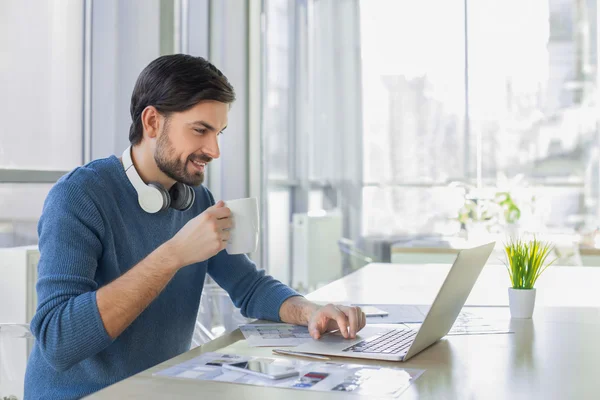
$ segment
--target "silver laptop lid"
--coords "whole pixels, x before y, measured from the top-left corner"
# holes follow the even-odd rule
[[[456,320],[478,277],[489,257],[496,243],[492,242],[485,245],[460,251],[429,310],[412,344],[403,359],[407,360],[443,337],[447,334]]]

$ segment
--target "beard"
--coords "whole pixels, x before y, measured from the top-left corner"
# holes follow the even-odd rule
[[[167,129],[168,123],[165,125],[157,142],[157,146],[154,158],[158,168],[170,178],[178,182],[191,186],[200,186],[204,181],[204,172],[194,170],[192,173],[188,172],[188,164],[194,161],[209,162],[213,159],[205,155],[196,156],[192,154],[183,163],[175,153],[175,149],[170,141]]]

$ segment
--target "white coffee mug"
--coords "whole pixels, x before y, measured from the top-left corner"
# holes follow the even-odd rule
[[[225,206],[231,210],[231,214],[233,226],[230,232],[230,237],[226,247],[227,253],[231,255],[236,254],[243,254],[255,252],[257,248],[259,236],[259,216],[258,203],[256,198],[244,198],[233,200],[225,201]]]

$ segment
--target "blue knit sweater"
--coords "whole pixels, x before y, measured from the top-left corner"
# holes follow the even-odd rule
[[[25,399],[67,399],[80,398],[189,350],[206,272],[227,291],[244,316],[279,321],[279,309],[283,301],[297,293],[259,270],[245,255],[228,255],[224,250],[207,261],[182,268],[153,302],[120,336],[112,340],[106,332],[97,307],[96,290],[118,278],[170,238],[188,221],[215,203],[211,193],[203,186],[196,188],[196,202],[190,210],[184,212],[171,209],[154,214],[145,213],[138,204],[136,192],[128,180],[118,158],[111,156],[77,168],[59,180],[47,197],[38,228],[40,254],[37,288],[38,304],[31,326],[36,341],[28,363],[25,381]]]

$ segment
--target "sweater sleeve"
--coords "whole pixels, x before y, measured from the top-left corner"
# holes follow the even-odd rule
[[[299,296],[297,292],[270,276],[266,274],[264,270],[258,270],[255,264],[245,255],[230,255],[223,250],[209,260],[208,265],[208,273],[221,287],[227,291],[235,306],[240,308],[242,316],[280,322],[279,311],[284,301],[290,297]],[[205,187],[211,205],[216,204],[212,195]]]
[[[37,287],[38,303],[36,312],[31,322],[31,329],[46,361],[56,370],[63,371],[106,348],[112,341],[105,329],[101,319],[96,300],[96,292],[98,286],[94,279],[103,247],[101,240],[104,231],[104,227],[99,211],[92,198],[79,186],[66,179],[61,181],[54,186],[46,199],[38,227],[40,256]]]
[[[265,270],[258,270],[253,262],[245,255],[230,255],[224,250],[209,260],[208,267],[208,273],[221,287],[227,291],[236,307],[240,308],[242,316],[280,322],[279,311],[282,304],[288,297],[300,295],[292,289],[270,276],[265,274]]]

